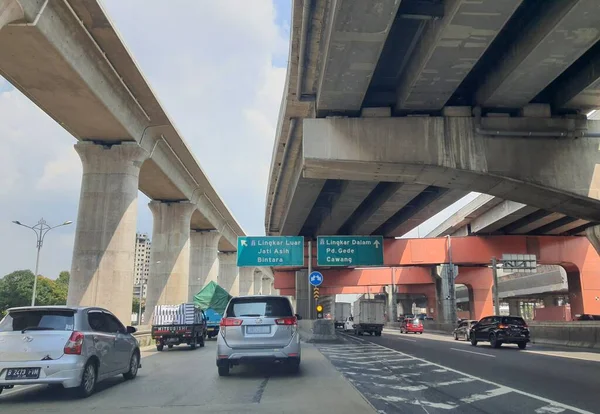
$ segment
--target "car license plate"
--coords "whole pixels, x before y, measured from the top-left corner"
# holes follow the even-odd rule
[[[179,339],[177,338],[168,338],[167,341],[167,343],[175,343],[179,342]]]
[[[209,331],[213,331],[216,329],[212,327],[208,327],[210,328],[207,328],[207,331],[211,332]]]
[[[270,332],[270,326],[247,326],[247,333],[252,334],[269,334]]]
[[[32,379],[38,379],[40,374],[40,368],[15,368],[13,369],[7,369],[6,376],[6,380],[11,380]]]

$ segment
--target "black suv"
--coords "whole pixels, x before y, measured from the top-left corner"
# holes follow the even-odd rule
[[[518,345],[519,349],[525,349],[530,339],[530,332],[523,318],[516,316],[489,316],[484,318],[470,328],[470,338],[472,346],[476,346],[479,341],[489,341],[493,348],[498,348],[504,343],[513,343]]]

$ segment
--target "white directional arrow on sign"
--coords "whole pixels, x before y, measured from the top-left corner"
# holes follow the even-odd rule
[[[245,240],[241,240],[241,246],[247,246],[247,241]]]
[[[379,248],[380,242],[376,240],[374,242],[375,247],[378,248]]]

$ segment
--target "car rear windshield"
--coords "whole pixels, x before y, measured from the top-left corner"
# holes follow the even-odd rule
[[[291,307],[288,300],[284,298],[241,298],[237,299],[233,299],[230,303],[227,310],[227,317],[289,317],[293,316]]]
[[[525,325],[525,321],[521,318],[517,317],[505,317],[501,320],[503,324],[514,325],[522,326]]]
[[[0,332],[4,332],[30,330],[53,330],[72,331],[74,328],[74,312],[67,310],[28,310],[24,311],[14,311],[9,313],[0,323]]]

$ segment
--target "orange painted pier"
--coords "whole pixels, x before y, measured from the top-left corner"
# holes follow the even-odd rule
[[[467,285],[472,296],[475,317],[493,313],[492,296],[492,270],[484,266],[489,265],[492,257],[501,258],[503,254],[535,254],[539,264],[561,265],[567,271],[569,290],[569,298],[573,314],[583,313],[600,314],[600,258],[593,247],[585,237],[535,236],[468,236],[447,238],[413,239],[386,239],[384,243],[384,259],[385,267],[353,269],[349,268],[319,268],[316,264],[316,250],[313,246],[313,268],[322,272],[325,280],[320,290],[322,295],[329,295],[341,293],[375,293],[381,291],[379,287],[392,284],[398,285],[399,289],[412,285],[421,291],[411,293],[425,293],[436,292],[432,272],[434,267],[449,262],[449,245],[451,245],[452,262],[461,267],[455,283]],[[281,269],[275,271],[275,288],[285,295],[295,296],[295,269]]]

